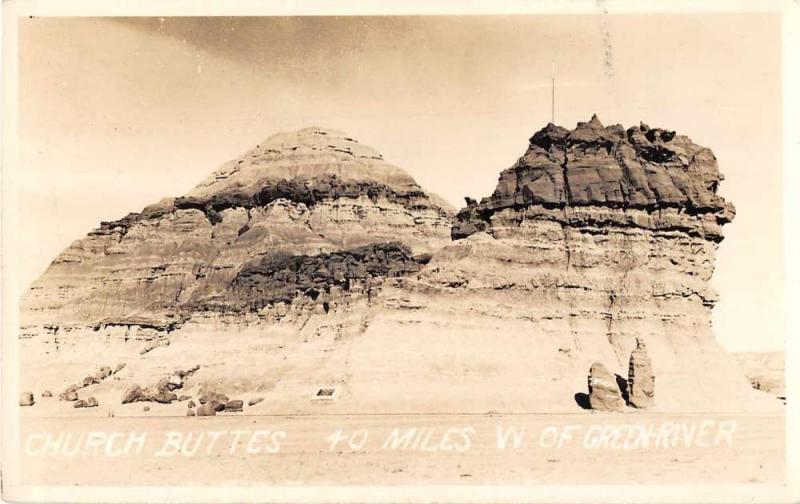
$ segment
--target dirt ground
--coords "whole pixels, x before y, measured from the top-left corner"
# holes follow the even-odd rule
[[[779,483],[785,481],[785,416],[773,414],[706,415],[629,413],[515,414],[357,415],[353,414],[259,415],[225,414],[214,417],[192,418],[164,413],[147,417],[37,417],[23,413],[21,439],[23,484],[96,486],[102,473],[102,485],[407,484],[552,484]],[[641,432],[650,432],[647,442]]]

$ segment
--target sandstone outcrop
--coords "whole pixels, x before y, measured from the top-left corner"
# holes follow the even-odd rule
[[[237,300],[237,305],[243,309],[258,310],[268,306],[272,307],[279,303],[291,303],[299,294],[321,302],[324,311],[328,312],[331,303],[337,302],[335,291],[358,292],[365,290],[384,278],[401,276],[416,272],[431,258],[427,255],[413,256],[410,248],[398,242],[369,245],[352,249],[311,256],[276,253],[264,255],[261,259],[245,264],[231,283],[232,294]]]
[[[606,367],[600,362],[594,362],[590,368],[588,378],[589,401],[591,409],[602,411],[622,411],[625,405],[620,388],[617,383],[614,375],[610,373]]]
[[[628,384],[628,403],[638,408],[647,408],[653,405],[655,390],[655,378],[651,360],[647,353],[646,345],[643,339],[637,337],[636,342],[636,347],[632,352],[629,361]]]
[[[710,283],[723,226],[734,217],[734,208],[717,193],[722,179],[713,152],[682,135],[644,125],[632,127],[605,126],[595,117],[571,130],[550,124],[532,136],[523,157],[501,173],[495,191],[479,201],[470,199],[457,214],[452,233],[454,244],[441,248],[417,274],[397,278],[384,287],[378,301],[384,310],[363,337],[393,344],[380,333],[391,333],[412,347],[418,344],[435,363],[432,342],[457,341],[462,348],[479,348],[493,356],[495,361],[452,348],[439,347],[441,359],[464,371],[455,378],[464,390],[485,390],[492,375],[471,372],[476,369],[498,369],[492,400],[505,404],[529,404],[514,390],[503,390],[501,368],[520,390],[534,391],[528,401],[576,406],[577,395],[584,390],[586,369],[596,360],[605,363],[612,372],[627,371],[629,354],[637,337],[647,338],[649,355],[659,365],[659,407],[705,410],[738,407],[748,392],[732,358],[717,343],[711,330],[711,312],[718,297]],[[371,375],[351,378],[387,382],[398,379],[390,370],[404,367],[402,359],[389,354],[380,357],[386,372],[369,367]],[[450,376],[448,367],[419,363],[419,386],[450,390],[431,368]],[[625,378],[611,374],[611,387],[621,387]],[[369,366],[367,358],[352,367]],[[352,393],[368,394],[365,386]]]
[[[572,131],[551,124],[534,134],[526,152],[514,166],[502,172],[495,192],[479,203],[472,201],[460,212],[452,233],[456,239],[495,227],[494,216],[503,221],[530,219],[549,220],[573,227],[586,226],[614,226],[664,232],[677,232],[715,242],[722,241],[721,225],[731,222],[735,208],[716,193],[722,178],[712,151],[693,143],[688,137],[643,124],[626,129],[619,125],[605,127],[594,115],[589,122],[581,123]]]
[[[449,242],[451,207],[435,196],[425,193],[405,171],[388,163],[376,151],[335,130],[310,128],[276,135],[220,168],[183,197],[169,198],[116,221],[106,222],[62,252],[22,298],[24,334],[46,334],[45,325],[59,329],[90,327],[105,333],[145,342],[143,353],[168,344],[163,336],[203,309],[225,312],[251,309],[240,296],[228,297],[234,279],[246,285],[241,269],[261,256],[307,258],[382,243],[401,242],[404,254],[426,254]],[[284,303],[303,294],[303,290],[281,294]],[[400,273],[390,268],[388,274]]]
[[[526,152],[514,166],[502,172],[494,192],[479,201],[469,199],[452,224],[450,207],[421,189],[405,172],[384,162],[378,154],[338,132],[313,128],[276,136],[217,171],[185,196],[167,199],[114,222],[107,222],[62,253],[22,299],[23,342],[43,339],[57,351],[84,358],[77,342],[104,343],[130,365],[123,386],[163,377],[155,386],[130,388],[123,399],[160,398],[169,403],[182,380],[167,372],[193,362],[204,363],[197,385],[198,417],[226,410],[229,398],[215,390],[244,395],[266,393],[275,411],[465,412],[508,411],[573,411],[586,386],[586,370],[596,361],[605,363],[606,392],[622,395],[623,377],[636,337],[644,337],[659,374],[659,400],[652,408],[674,411],[731,411],[751,389],[734,362],[714,341],[710,314],[718,296],[709,285],[724,224],[733,219],[733,207],[716,194],[722,177],[710,150],[670,131],[646,127],[605,127],[595,118],[570,130],[550,125],[531,137]],[[320,386],[335,387],[335,401],[313,401]]]

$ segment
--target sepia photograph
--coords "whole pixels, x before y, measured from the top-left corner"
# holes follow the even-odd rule
[[[2,498],[23,502],[798,502],[796,363],[797,211],[790,188],[797,184],[798,138],[798,2],[652,2],[441,2],[231,3],[213,8],[194,2],[3,2],[2,314]]]

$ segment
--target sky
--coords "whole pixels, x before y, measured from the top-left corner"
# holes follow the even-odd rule
[[[36,279],[59,252],[103,221],[116,219],[165,197],[183,194],[221,165],[277,132],[314,125],[339,129],[382,153],[386,160],[407,170],[425,188],[462,207],[464,195],[479,199],[493,192],[500,171],[512,165],[526,150],[528,138],[551,120],[551,76],[556,73],[555,123],[571,128],[596,112],[603,123],[630,126],[642,123],[676,130],[713,150],[726,177],[719,192],[737,206],[737,217],[725,230],[713,283],[721,296],[713,321],[716,338],[730,350],[772,350],[784,347],[781,158],[781,41],[779,16],[772,14],[704,14],[375,17],[48,18],[22,19],[19,26],[20,278],[25,285]]]

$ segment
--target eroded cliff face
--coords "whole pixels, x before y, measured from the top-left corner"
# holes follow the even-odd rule
[[[502,172],[495,193],[478,203],[468,199],[468,207],[458,212],[458,221],[453,228],[453,239],[463,238],[479,231],[495,231],[497,221],[516,223],[526,219],[549,220],[571,227],[625,227],[664,232],[673,231],[715,242],[723,240],[721,226],[731,221],[735,208],[716,193],[722,179],[712,150],[693,143],[688,137],[642,124],[625,130],[621,125],[604,127],[595,115],[589,122],[582,122],[572,131],[551,124],[534,134],[527,150],[514,166]]]
[[[426,194],[404,170],[384,162],[380,154],[338,131],[311,128],[276,135],[219,169],[183,197],[170,198],[116,221],[106,222],[60,254],[22,299],[23,333],[44,325],[66,328],[89,326],[101,327],[125,325],[171,331],[201,310],[252,312],[273,303],[241,296],[242,276],[253,270],[248,266],[264,257],[309,257],[394,241],[409,257],[430,252],[449,242],[452,209],[436,197]],[[311,287],[297,284],[295,291],[286,285],[280,301],[311,295]],[[371,274],[353,280],[368,281]]]
[[[713,152],[674,132],[642,126],[625,129],[620,126],[604,127],[596,117],[570,131],[551,124],[532,136],[528,149],[515,165],[501,173],[494,193],[478,202],[468,199],[453,227],[454,243],[438,251],[419,274],[399,280],[397,288],[383,291],[391,306],[414,305],[415,332],[458,340],[460,344],[484,349],[496,345],[504,349],[503,365],[516,370],[517,384],[546,401],[561,403],[586,387],[581,381],[594,361],[601,361],[613,372],[627,377],[628,359],[638,336],[647,342],[661,387],[656,402],[665,408],[732,408],[749,392],[731,357],[717,345],[711,327],[711,311],[718,297],[710,284],[716,251],[722,238],[722,226],[734,217],[733,206],[716,194],[721,178]],[[463,354],[459,358],[465,370],[487,365],[489,360]],[[518,392],[502,390],[498,379],[496,399],[519,405]]]
[[[733,207],[716,193],[721,177],[712,152],[673,132],[645,127],[605,127],[595,117],[571,131],[550,124],[534,135],[523,158],[501,174],[495,193],[479,202],[470,200],[453,221],[448,206],[422,190],[405,172],[384,162],[378,154],[335,131],[314,129],[278,135],[226,165],[184,197],[165,200],[118,221],[106,223],[59,256],[23,300],[25,390],[62,389],[100,360],[127,364],[101,400],[118,403],[126,383],[145,384],[172,370],[201,366],[183,388],[188,393],[213,387],[227,393],[265,393],[262,411],[419,412],[573,412],[581,408],[576,394],[586,393],[586,373],[597,360],[623,382],[637,337],[645,340],[659,386],[653,409],[664,411],[731,411],[749,408],[752,390],[733,359],[713,339],[710,314],[718,296],[709,285],[724,224],[734,217]],[[320,385],[336,389],[336,400],[325,404],[308,400]]]
[[[550,124],[532,137],[527,151],[515,165],[501,173],[495,193],[478,203],[471,201],[458,213],[452,234],[456,241],[485,231],[495,241],[480,243],[487,261],[504,266],[486,269],[490,276],[464,271],[458,245],[441,257],[452,256],[439,270],[439,275],[452,276],[450,283],[464,277],[466,287],[530,291],[551,318],[605,321],[600,332],[624,355],[626,347],[620,343],[642,332],[660,336],[678,331],[694,337],[711,338],[710,313],[718,297],[710,285],[716,248],[723,237],[721,226],[733,219],[734,207],[716,194],[721,176],[713,152],[676,133],[642,125],[625,130],[619,125],[604,127],[596,116],[571,131]],[[464,244],[461,249],[474,249],[476,245]]]

